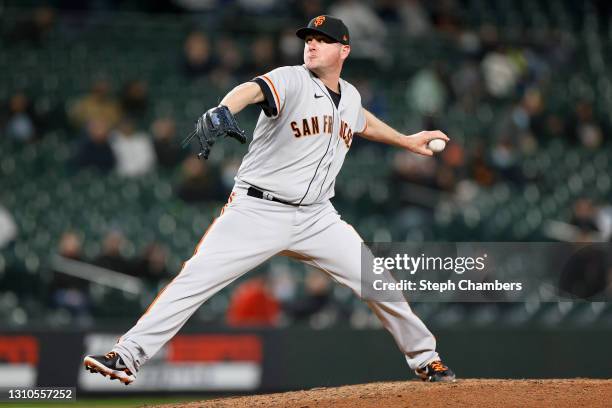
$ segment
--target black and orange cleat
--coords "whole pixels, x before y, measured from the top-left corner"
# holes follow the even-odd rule
[[[105,355],[98,355],[86,356],[84,359],[84,368],[92,373],[99,373],[105,377],[108,377],[112,380],[116,379],[120,380],[123,384],[128,385],[136,379],[131,372],[126,366],[120,356],[115,352],[110,352]]]
[[[430,363],[424,367],[416,369],[415,372],[423,381],[430,382],[456,382],[456,377],[453,371],[439,360]]]

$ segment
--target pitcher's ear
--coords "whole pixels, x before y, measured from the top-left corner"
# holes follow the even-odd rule
[[[351,48],[350,45],[342,45],[342,47],[341,54],[343,58],[347,58],[349,56]]]

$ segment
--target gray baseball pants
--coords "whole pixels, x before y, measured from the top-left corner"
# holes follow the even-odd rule
[[[112,350],[118,353],[134,375],[142,365],[172,338],[202,304],[216,293],[247,272],[277,254],[286,255],[296,258],[325,272],[338,282],[350,288],[360,297],[361,291],[361,245],[363,241],[356,231],[340,217],[330,202],[297,207],[249,196],[244,189],[236,187],[220,216],[212,223],[198,245],[193,256],[185,263],[181,271],[161,292],[134,326],[122,336]],[[412,370],[438,359],[435,338],[420,319],[414,314],[406,301],[396,302],[384,302],[373,299],[363,299],[381,321],[383,325],[392,335]]]

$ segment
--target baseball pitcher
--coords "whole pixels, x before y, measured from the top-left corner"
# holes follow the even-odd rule
[[[134,326],[124,334],[107,355],[85,356],[85,369],[122,381],[126,385],[134,381],[139,368],[177,333],[195,311],[213,295],[250,270],[276,255],[288,256],[320,269],[361,297],[361,246],[363,241],[357,232],[341,218],[330,202],[334,194],[335,181],[355,135],[428,156],[434,154],[427,146],[432,139],[450,140],[441,131],[426,131],[407,136],[391,128],[362,107],[360,94],[355,87],[339,76],[351,49],[348,29],[341,20],[322,14],[295,33],[304,41],[304,65],[280,67],[236,87],[225,96],[218,107],[210,109],[198,120],[194,133],[201,145],[200,157],[207,158],[214,143],[223,136],[247,142],[234,116],[250,104],[258,104],[262,109],[250,145],[235,179],[235,186],[226,205],[204,234],[191,258],[185,262],[181,271],[161,292]],[[455,374],[439,360],[435,338],[406,302],[384,302],[363,298],[392,335],[410,367],[425,381],[455,381]]]

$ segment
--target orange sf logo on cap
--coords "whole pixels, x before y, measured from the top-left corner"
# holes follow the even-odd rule
[[[325,16],[319,16],[315,18],[314,22],[314,26],[317,27],[322,25],[325,21]]]
[[[344,34],[342,38],[343,40],[344,41],[348,41],[348,37],[345,35]]]

